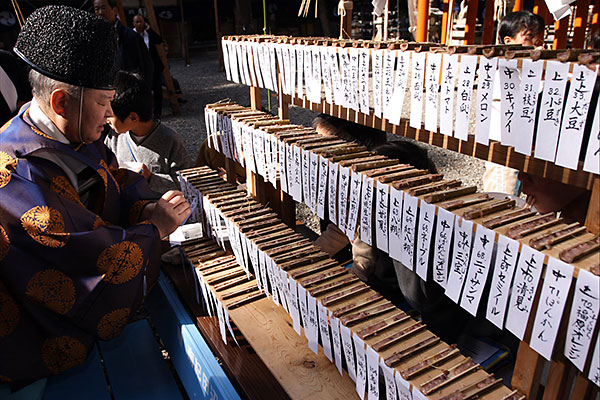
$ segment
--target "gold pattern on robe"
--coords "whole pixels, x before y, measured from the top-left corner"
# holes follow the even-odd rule
[[[17,326],[20,320],[20,314],[19,309],[17,304],[7,291],[5,289],[1,283],[0,286],[0,339],[10,334]]]
[[[112,311],[103,316],[98,323],[97,328],[97,333],[99,338],[103,340],[108,340],[117,337],[121,332],[125,326],[129,318],[130,314],[130,308],[120,308]]]
[[[65,336],[47,339],[43,342],[41,350],[42,354],[42,359],[47,369],[53,373],[58,374],[66,370],[82,363],[85,361],[87,352],[86,348],[83,343],[73,337]]]
[[[16,165],[18,161],[16,158],[13,158],[8,154],[4,152],[0,152],[0,188],[4,187],[9,183],[11,179],[11,175],[15,170]]]
[[[99,163],[104,169],[99,169],[97,170],[104,182],[105,186],[105,190],[107,190],[108,186],[108,176],[110,175],[112,179],[112,180],[116,182],[116,180],[112,174],[108,166],[104,160],[100,160]],[[116,184],[117,191],[120,192],[120,186]]]
[[[100,216],[96,215],[94,222],[92,226],[92,230],[96,230],[97,229],[101,226],[106,225],[106,224],[102,219]]]
[[[0,224],[0,261],[7,255],[10,248],[10,240],[4,228]]]
[[[46,246],[55,248],[64,246],[69,238],[69,234],[65,232],[64,219],[58,210],[47,206],[37,206],[32,208],[23,214],[20,219],[23,227],[28,234],[36,241],[41,244]]]
[[[13,119],[11,119],[5,123],[0,129],[0,134],[2,133],[10,126]]]
[[[134,225],[140,222],[142,212],[145,206],[151,202],[148,200],[137,200],[130,208],[129,217],[129,221],[130,225]]]
[[[27,285],[26,294],[33,301],[59,314],[65,314],[72,309],[75,302],[76,294],[75,286],[71,278],[59,270],[53,269],[48,269],[36,273],[29,281]]]
[[[78,194],[67,178],[63,176],[57,176],[52,179],[50,187],[56,193],[83,206]]]
[[[97,261],[97,267],[100,273],[104,275],[102,280],[115,284],[121,284],[129,281],[138,275],[142,267],[143,261],[143,253],[141,248],[135,243],[128,241],[124,241],[119,243],[114,244],[102,251]]]

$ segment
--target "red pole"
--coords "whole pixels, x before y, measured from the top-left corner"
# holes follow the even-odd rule
[[[469,0],[467,4],[468,10],[467,8],[467,13],[465,29],[465,44],[469,45],[471,44],[475,44],[475,32],[476,22],[478,7],[478,0]]]
[[[428,32],[429,10],[429,0],[418,0],[417,26],[416,37],[416,42],[426,42],[428,37]]]

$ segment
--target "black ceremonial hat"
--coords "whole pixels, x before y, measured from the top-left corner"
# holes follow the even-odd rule
[[[91,13],[71,7],[51,5],[37,9],[27,19],[18,37],[14,50],[30,67],[42,74],[56,80],[78,86],[97,89],[113,89],[116,72],[116,40],[113,26],[107,21]]]

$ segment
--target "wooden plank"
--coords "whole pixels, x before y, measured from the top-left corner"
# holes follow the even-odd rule
[[[573,29],[572,48],[577,49],[584,48],[585,34],[587,23],[590,0],[578,0],[576,4],[576,10],[573,22]]]
[[[265,298],[229,312],[230,317],[291,398],[298,399],[356,398],[355,383],[345,374],[341,377],[335,366],[321,353],[317,356],[309,349],[305,336],[300,336],[293,330],[291,320],[281,307],[276,306],[271,300]]]
[[[566,385],[568,378],[569,364],[565,363],[563,359],[559,361],[551,361],[550,368],[546,384],[543,395],[542,400],[552,400],[564,398],[568,393],[564,392],[571,387]]]
[[[540,384],[540,380],[544,363],[544,359],[525,342],[521,342],[518,351],[511,383],[512,388],[518,390],[526,395],[527,398],[536,399],[539,391]]]
[[[595,398],[598,392],[598,388],[591,382],[581,373],[577,373],[574,386],[571,395],[571,399],[575,400],[578,399],[587,400]]]
[[[495,0],[486,0],[484,20],[484,27],[482,39],[482,44],[494,44],[494,28],[495,24],[494,17],[494,6]]]
[[[97,345],[95,344],[84,364],[72,368],[65,372],[55,376],[48,378],[43,398],[45,400],[62,400],[68,398],[79,399],[102,400],[110,400],[111,398],[101,362]]]
[[[590,201],[588,208],[585,224],[589,231],[596,234],[600,234],[600,177],[595,176]]]
[[[251,106],[250,106],[252,110],[261,110],[262,106],[261,105],[261,94],[260,89],[261,88],[252,86],[251,88],[250,86],[250,100]]]
[[[100,342],[100,348],[114,398],[177,399],[183,398],[163,358],[148,322],[144,319],[128,324],[118,338],[105,342]]]

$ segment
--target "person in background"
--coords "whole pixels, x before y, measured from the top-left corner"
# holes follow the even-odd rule
[[[193,167],[193,163],[186,150],[180,135],[157,119],[152,119],[152,98],[150,89],[139,75],[121,71],[117,75],[115,96],[111,102],[114,115],[108,118],[109,123],[114,131],[109,132],[105,139],[105,144],[115,153],[120,164],[126,166],[135,164],[132,169],[139,171],[148,181],[152,190],[159,197],[168,190],[178,190],[177,170]]]
[[[545,34],[545,21],[538,15],[534,14],[529,11],[520,11],[507,14],[500,22],[498,28],[498,35],[499,43],[504,44],[521,44],[525,46],[543,47]],[[497,192],[518,195],[520,190],[520,186],[517,177],[518,171],[511,168],[506,167],[490,162],[485,162],[485,172],[483,178],[483,190],[486,192]],[[500,80],[498,74],[495,78],[490,131],[490,138],[499,142],[501,138],[500,131],[501,95]]]
[[[22,105],[31,100],[32,96],[31,92],[31,88],[27,79],[26,66],[21,63],[12,53],[4,50],[0,50],[0,126],[16,115]]]
[[[114,91],[116,45],[113,26],[96,15],[67,6],[46,6],[36,10],[26,19],[13,51],[32,68],[29,76],[34,99],[0,129],[0,383],[0,398],[24,393],[22,398],[41,398],[47,377],[58,374],[83,363],[96,339],[106,340],[117,337],[158,279],[161,239],[174,231],[190,214],[190,207],[180,192],[170,191],[154,203],[147,183],[140,175],[118,168],[114,155],[100,140],[107,118],[112,116],[111,101]]]
[[[364,146],[369,150],[371,150],[387,141],[386,132],[324,114],[321,114],[314,119],[312,124],[318,133],[324,135],[333,135],[350,142],[354,142]],[[326,215],[326,219],[321,221],[321,235],[315,240],[315,244],[332,257],[341,262],[346,262],[351,260],[351,245],[346,235],[335,224],[326,222],[328,218]]]
[[[118,69],[139,73],[150,87],[152,87],[153,70],[153,66],[148,49],[140,35],[136,34],[134,30],[126,26],[117,18],[118,12],[116,0],[94,0],[93,5],[94,13],[98,16],[103,18],[112,24],[116,32],[118,51],[117,58],[119,62]]]
[[[153,97],[153,114],[154,118],[161,118],[163,94],[162,89],[162,78],[164,67],[162,60],[157,49],[157,45],[162,45],[163,41],[162,37],[155,32],[146,22],[141,14],[137,14],[133,18],[134,31],[140,35],[143,39],[145,44],[148,49],[153,65],[152,85]]]

